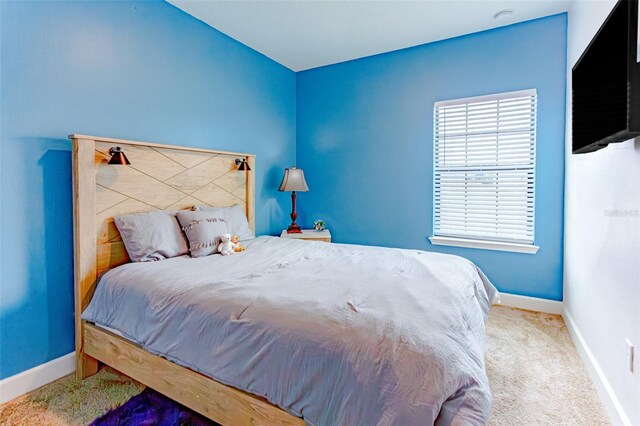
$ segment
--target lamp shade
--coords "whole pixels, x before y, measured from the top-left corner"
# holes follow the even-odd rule
[[[246,160],[247,159],[236,159],[235,162],[238,168],[237,170],[240,171],[251,171],[251,169],[248,164]]]
[[[111,156],[108,162],[109,165],[129,165],[131,164],[122,150],[121,147],[113,147],[108,151]]]
[[[286,169],[281,183],[278,191],[288,191],[305,192],[310,191],[305,180],[303,170],[294,167]]]

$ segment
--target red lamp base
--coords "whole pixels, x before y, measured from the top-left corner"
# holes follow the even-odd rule
[[[299,225],[295,223],[293,223],[288,227],[287,232],[288,234],[295,233],[302,233],[302,231]]]
[[[292,202],[292,209],[291,216],[292,222],[289,226],[287,230],[288,235],[289,234],[294,233],[302,233],[302,231],[300,227],[296,222],[297,217],[296,206],[296,192],[292,190],[292,196],[291,194]]]

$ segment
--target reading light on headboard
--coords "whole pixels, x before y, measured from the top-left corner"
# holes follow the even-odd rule
[[[238,167],[238,171],[249,171],[251,170],[246,160],[246,159],[237,159],[236,158],[235,163]]]
[[[112,156],[108,162],[109,165],[130,165],[130,162],[120,147],[111,147],[108,153]]]

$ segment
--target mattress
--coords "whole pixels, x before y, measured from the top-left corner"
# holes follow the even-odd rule
[[[201,258],[180,257],[156,262],[125,264],[106,273],[99,282],[93,298],[81,318],[115,330],[151,352],[210,376],[218,381],[259,396],[314,425],[378,425],[487,424],[492,402],[484,365],[485,324],[496,289],[472,262],[460,257],[428,252],[261,237],[246,243],[247,251],[231,256],[214,255]]]

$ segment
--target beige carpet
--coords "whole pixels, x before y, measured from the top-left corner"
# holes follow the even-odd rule
[[[608,425],[609,421],[596,392],[571,339],[561,316],[538,313],[502,307],[494,307],[491,312],[487,329],[486,365],[493,396],[493,410],[490,425]]]
[[[572,343],[561,317],[495,306],[491,313],[487,331],[487,368],[493,395],[493,412],[490,424],[503,426],[548,425],[600,425],[609,424],[607,418],[579,357]],[[64,378],[0,407],[0,425],[83,425],[142,390],[142,386],[106,368],[82,383],[71,377]]]

